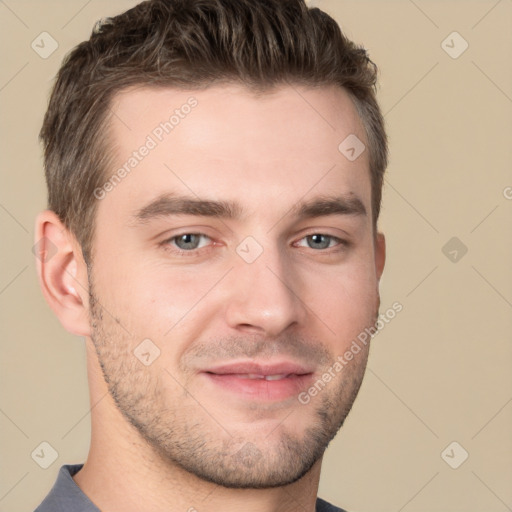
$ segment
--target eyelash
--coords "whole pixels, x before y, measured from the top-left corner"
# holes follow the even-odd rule
[[[170,252],[177,256],[192,257],[198,256],[205,251],[211,250],[212,246],[211,245],[194,249],[186,250],[181,249],[175,246],[171,246],[171,243],[177,239],[185,235],[194,235],[207,238],[211,240],[209,236],[202,233],[186,232],[179,234],[165,240],[160,244],[165,250]],[[308,248],[315,252],[329,254],[339,252],[351,246],[351,243],[345,240],[335,236],[319,232],[313,232],[302,237],[299,242],[315,235],[320,235],[328,238],[336,242],[336,245],[323,249],[316,250],[312,248]]]

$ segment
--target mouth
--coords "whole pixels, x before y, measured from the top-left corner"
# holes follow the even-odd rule
[[[278,374],[272,375],[250,374],[221,374],[224,375],[230,375],[234,377],[245,379],[263,379],[267,381],[271,381],[280,380],[285,378],[289,378],[298,375],[294,374]]]
[[[253,362],[243,362],[235,364],[223,365],[204,370],[200,373],[213,385],[218,389],[220,388],[226,392],[235,394],[251,400],[266,401],[281,401],[297,395],[311,384],[314,373],[313,369],[305,365],[291,362],[283,362],[271,364],[261,364]]]

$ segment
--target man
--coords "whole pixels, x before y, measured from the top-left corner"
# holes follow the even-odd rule
[[[67,331],[86,338],[92,429],[90,452],[84,465],[62,465],[56,485],[36,511],[130,512],[183,511],[341,511],[317,497],[322,455],[344,421],[360,388],[370,347],[366,341],[351,358],[343,358],[358,336],[376,323],[380,302],[378,286],[385,259],[384,236],[376,230],[388,145],[375,95],[376,70],[366,53],[344,37],[333,19],[318,9],[308,9],[302,0],[153,0],[97,25],[90,38],[73,49],[59,72],[42,129],[50,207],[36,218],[36,237],[42,250],[37,267],[44,296]]]

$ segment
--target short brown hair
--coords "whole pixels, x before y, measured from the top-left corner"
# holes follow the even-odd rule
[[[308,8],[303,0],[148,0],[117,16],[97,22],[89,40],[79,44],[67,55],[57,76],[40,134],[44,147],[44,159],[48,196],[48,208],[54,211],[79,242],[86,262],[91,261],[96,205],[95,189],[104,183],[111,164],[107,133],[111,100],[116,93],[133,85],[146,85],[196,89],[226,82],[238,82],[257,92],[263,92],[275,86],[288,83],[316,87],[336,84],[348,91],[362,120],[367,136],[371,177],[373,222],[375,230],[380,210],[383,177],[387,164],[387,140],[383,119],[375,95],[377,69],[365,50],[346,38],[335,21],[319,8]]]

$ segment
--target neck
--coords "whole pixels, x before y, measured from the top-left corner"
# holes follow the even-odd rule
[[[288,512],[299,510],[314,512],[320,474],[321,460],[317,461],[310,471],[298,481],[285,486],[268,489],[230,489],[203,480],[160,457],[155,451],[126,420],[116,406],[108,391],[91,342],[87,338],[87,353],[91,408],[91,447],[83,468],[73,477],[75,482],[95,505],[103,512],[113,512],[119,510],[126,512],[160,512],[164,510],[195,512],[233,511]]]

